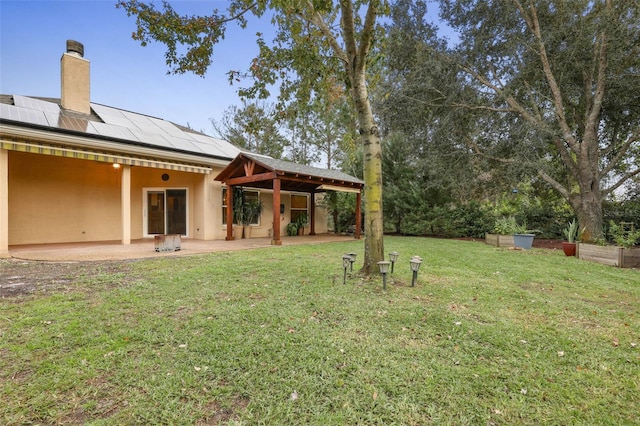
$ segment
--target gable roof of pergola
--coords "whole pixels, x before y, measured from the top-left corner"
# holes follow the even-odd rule
[[[288,161],[279,160],[264,156],[242,152],[221,172],[217,175],[215,179],[231,186],[243,186],[273,189],[274,179],[279,179],[281,189],[287,191],[315,193],[329,190],[342,190],[350,192],[360,192],[364,185],[363,181],[340,171],[325,169],[303,165]]]

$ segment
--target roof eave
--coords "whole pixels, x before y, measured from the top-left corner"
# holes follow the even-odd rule
[[[161,148],[149,144],[137,143],[131,141],[100,135],[92,135],[88,137],[86,133],[69,130],[36,125],[4,119],[0,119],[0,134],[6,133],[11,136],[27,138],[36,138],[59,143],[70,144],[77,147],[108,150],[129,154],[153,156],[166,159],[197,162],[225,167],[234,159],[232,158],[207,154],[197,154],[179,149]]]

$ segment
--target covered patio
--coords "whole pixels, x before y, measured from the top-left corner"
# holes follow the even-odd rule
[[[96,261],[129,260],[151,258],[160,258],[254,249],[272,246],[270,237],[260,238],[243,239],[236,241],[214,240],[208,241],[193,239],[182,239],[181,250],[169,252],[155,252],[154,239],[146,239],[132,240],[130,245],[122,245],[120,241],[46,244],[10,246],[8,257],[15,260],[39,261],[48,262],[75,262]],[[286,245],[300,245],[352,241],[354,237],[350,235],[322,234],[312,236],[308,235],[292,237],[282,237]]]
[[[238,186],[253,188],[264,188],[273,190],[273,227],[271,245],[282,245],[282,240],[280,222],[282,212],[281,203],[281,191],[301,192],[310,194],[309,218],[311,236],[315,236],[315,194],[331,190],[335,191],[352,192],[356,194],[355,230],[354,237],[359,240],[361,236],[361,208],[363,181],[339,171],[313,167],[254,154],[240,153],[215,179],[227,185],[226,198],[226,206],[233,206],[233,187]],[[226,211],[226,224],[233,224],[233,210],[229,207]],[[227,226],[226,240],[234,240],[232,226]]]

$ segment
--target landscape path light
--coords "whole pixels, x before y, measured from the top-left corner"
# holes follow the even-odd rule
[[[388,272],[390,263],[392,262],[386,261],[381,261],[377,262],[378,265],[383,278],[383,289],[386,290],[386,276]]]
[[[389,253],[389,257],[391,264],[391,273],[395,272],[394,271],[394,265],[397,260],[399,253],[395,251]]]
[[[354,263],[356,259],[357,253],[350,252],[352,253],[347,253],[347,255],[351,257],[350,263],[351,261],[350,268],[350,272],[353,272],[353,263]]]
[[[415,256],[411,258],[410,262],[410,266],[413,273],[412,282],[411,287],[415,286],[415,285],[417,278],[418,271],[422,262],[422,257],[421,259],[419,256]]]
[[[346,254],[342,256],[343,268],[344,269],[343,284],[346,284],[346,280],[347,270],[351,264],[351,260],[352,258],[350,255]]]

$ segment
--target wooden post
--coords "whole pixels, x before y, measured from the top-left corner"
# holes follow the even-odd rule
[[[315,192],[311,192],[310,195],[310,213],[309,217],[310,225],[310,231],[309,235],[316,235],[315,230]]]
[[[233,231],[233,186],[227,186],[226,193],[226,207],[227,205],[226,216],[227,234],[225,240],[229,241],[234,240]]]
[[[0,147],[0,258],[5,257],[9,257],[9,239],[8,235],[9,231],[9,197],[8,168],[9,164],[8,155],[8,150],[2,149]]]
[[[281,245],[282,243],[280,233],[280,225],[281,219],[280,214],[281,194],[280,190],[281,182],[279,178],[275,178],[273,181],[273,217],[272,236],[271,245]]]
[[[357,192],[356,201],[356,221],[355,238],[360,240],[361,236],[361,209],[362,191]]]
[[[122,170],[121,179],[121,245],[129,245],[131,242],[131,165],[123,165],[120,169]]]

